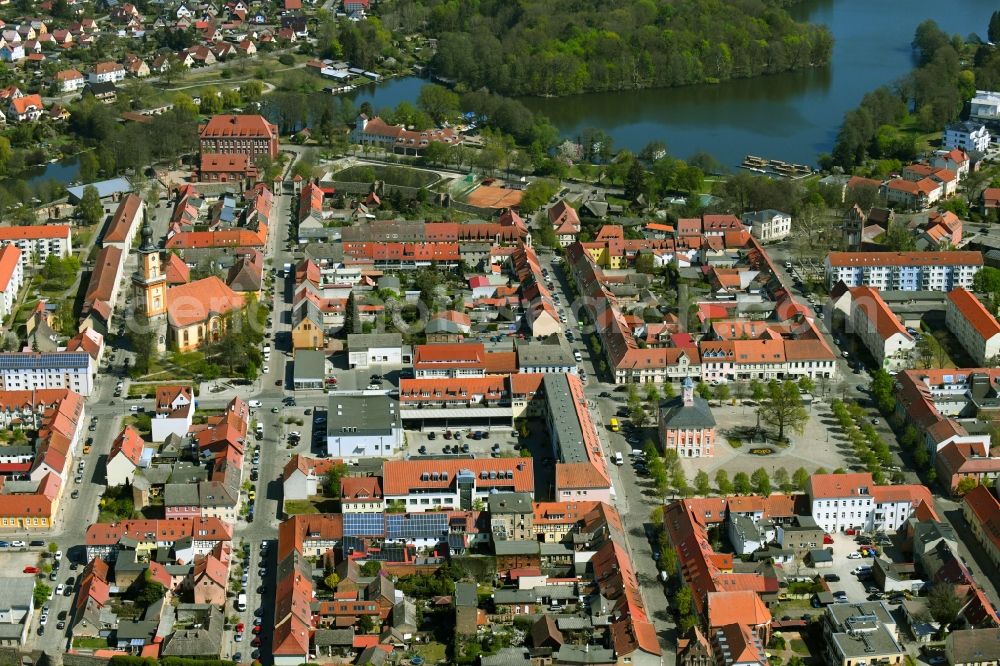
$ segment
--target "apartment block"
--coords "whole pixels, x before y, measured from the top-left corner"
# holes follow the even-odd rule
[[[973,279],[984,264],[982,253],[973,251],[939,251],[935,252],[830,252],[825,261],[825,273],[828,289],[841,281],[848,287],[868,286],[883,291],[893,290],[908,291],[950,291],[958,287],[971,288]]]
[[[948,328],[977,365],[997,365],[996,360],[1000,350],[1000,324],[974,294],[963,287],[949,291],[946,315],[946,324]]]

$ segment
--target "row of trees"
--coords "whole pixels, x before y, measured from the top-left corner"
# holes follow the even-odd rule
[[[733,3],[716,0],[683,0],[669,3],[653,0],[621,4],[615,7],[591,0],[560,8],[542,0],[530,0],[520,3],[484,2],[469,6],[459,2],[433,3],[428,27],[439,43],[431,65],[438,74],[456,80],[467,89],[487,88],[508,95],[569,95],[583,92],[673,86],[748,77],[825,65],[830,59],[833,40],[826,28],[795,22],[783,8],[787,3],[777,0]]]

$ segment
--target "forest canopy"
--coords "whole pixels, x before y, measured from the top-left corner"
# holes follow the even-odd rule
[[[433,64],[434,72],[468,90],[486,89],[504,95],[566,95],[584,92],[674,86],[742,78],[826,65],[830,59],[833,41],[827,28],[793,20],[785,9],[790,0],[530,0],[422,0],[430,10],[426,28],[439,41]]]

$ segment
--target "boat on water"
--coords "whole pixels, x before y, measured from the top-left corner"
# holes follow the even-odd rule
[[[781,160],[772,159],[768,159],[752,155],[746,155],[739,167],[757,173],[788,178],[801,178],[809,175],[813,173],[813,169],[806,165],[788,163]]]

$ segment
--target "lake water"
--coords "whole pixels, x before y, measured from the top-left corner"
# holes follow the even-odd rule
[[[78,179],[80,170],[78,158],[72,157],[60,162],[49,163],[43,166],[38,166],[30,170],[21,176],[29,185],[33,185],[45,182],[49,180],[53,180],[67,185],[72,182]]]
[[[639,151],[649,140],[664,140],[671,153],[682,158],[704,149],[728,166],[736,166],[747,153],[799,163],[814,164],[818,153],[830,150],[845,112],[856,106],[867,91],[896,80],[915,66],[910,43],[917,25],[928,17],[936,20],[944,30],[965,36],[973,32],[985,37],[990,14],[1000,7],[995,0],[811,0],[795,8],[796,18],[826,25],[836,40],[829,68],[708,85],[677,88],[587,94],[563,98],[529,98],[521,100],[531,109],[547,115],[566,137],[574,138],[586,127],[602,128],[614,138],[615,147]],[[406,100],[414,101],[424,80],[411,76],[356,90],[348,94],[358,104],[367,100],[377,109]]]

